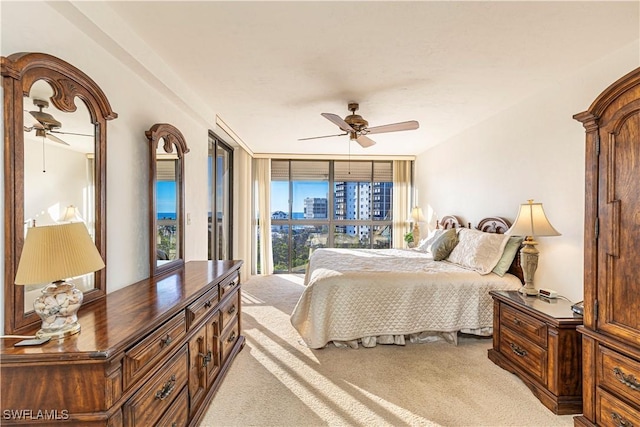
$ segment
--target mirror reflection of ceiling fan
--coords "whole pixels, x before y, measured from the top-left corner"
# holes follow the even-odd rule
[[[70,144],[53,134],[71,135],[93,137],[95,135],[69,132],[65,132],[57,130],[62,127],[62,123],[54,118],[51,114],[44,112],[42,108],[48,108],[49,104],[48,101],[39,99],[33,99],[34,105],[38,107],[40,111],[24,111],[24,132],[30,132],[34,130],[37,137],[43,137],[53,142],[69,146]]]
[[[348,109],[352,113],[343,119],[338,115],[330,113],[321,113],[321,115],[339,127],[344,133],[341,134],[304,138],[299,139],[299,141],[330,137],[349,135],[350,140],[354,140],[360,144],[364,149],[377,143],[366,135],[410,130],[418,129],[419,124],[416,120],[372,127],[368,127],[368,122],[363,118],[355,113],[359,108],[359,103],[348,103]]]

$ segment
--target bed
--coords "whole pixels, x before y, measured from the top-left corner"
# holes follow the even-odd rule
[[[522,287],[522,272],[519,267],[518,250],[522,239],[502,235],[511,225],[505,218],[493,217],[482,220],[476,228],[463,227],[456,216],[446,216],[440,222],[433,245],[425,250],[424,245],[411,249],[350,249],[328,248],[318,249],[312,254],[305,276],[305,288],[291,316],[291,322],[307,346],[314,349],[322,348],[330,343],[351,348],[373,347],[379,344],[403,345],[407,342],[427,342],[442,338],[457,345],[458,332],[489,337],[492,333],[493,306],[489,290],[514,290]],[[445,259],[440,259],[435,242],[445,235],[458,240]],[[497,274],[498,265],[487,270],[497,256],[504,269]],[[514,255],[507,256],[507,246]]]

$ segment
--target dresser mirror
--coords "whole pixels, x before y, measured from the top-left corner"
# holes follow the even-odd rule
[[[106,227],[105,223],[106,121],[117,117],[100,88],[84,73],[62,60],[43,53],[21,53],[2,58],[3,93],[4,97],[5,167],[5,333],[20,333],[42,321],[33,310],[33,301],[46,284],[31,286],[14,286],[14,280],[27,229],[34,226],[43,226],[66,222],[83,221],[87,227],[102,257],[106,262]],[[95,273],[70,279],[84,294],[85,303],[101,298],[106,294],[106,274],[104,269]]]
[[[172,125],[166,124],[155,124],[146,134],[150,147],[149,192],[150,196],[150,204],[149,208],[150,216],[150,273],[152,277],[166,271],[178,268],[184,265],[184,184],[183,180],[184,172],[184,161],[183,156],[189,151],[184,138],[180,131]]]

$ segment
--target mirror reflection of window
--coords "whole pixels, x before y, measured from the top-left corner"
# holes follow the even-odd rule
[[[24,234],[29,227],[51,225],[62,222],[81,221],[85,223],[91,236],[95,236],[95,164],[94,160],[95,146],[95,129],[86,106],[80,98],[75,99],[76,111],[69,113],[58,110],[50,99],[54,94],[53,88],[44,80],[38,80],[32,86],[28,96],[23,97],[24,145]],[[46,284],[25,286],[24,309],[26,313],[33,311],[33,300],[40,295],[40,291]],[[91,274],[69,279],[83,292],[93,289],[95,275]],[[75,215],[70,215],[71,207]]]
[[[157,265],[160,266],[174,260],[179,259],[179,223],[179,197],[178,189],[179,177],[178,158],[174,150],[174,154],[168,154],[164,152],[163,146],[160,142],[156,156],[156,203],[157,225],[156,247],[157,257]]]

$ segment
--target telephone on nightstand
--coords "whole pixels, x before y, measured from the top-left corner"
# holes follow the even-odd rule
[[[584,307],[584,302],[582,301],[576,303],[571,306],[572,311],[577,314],[582,316],[583,315]]]

